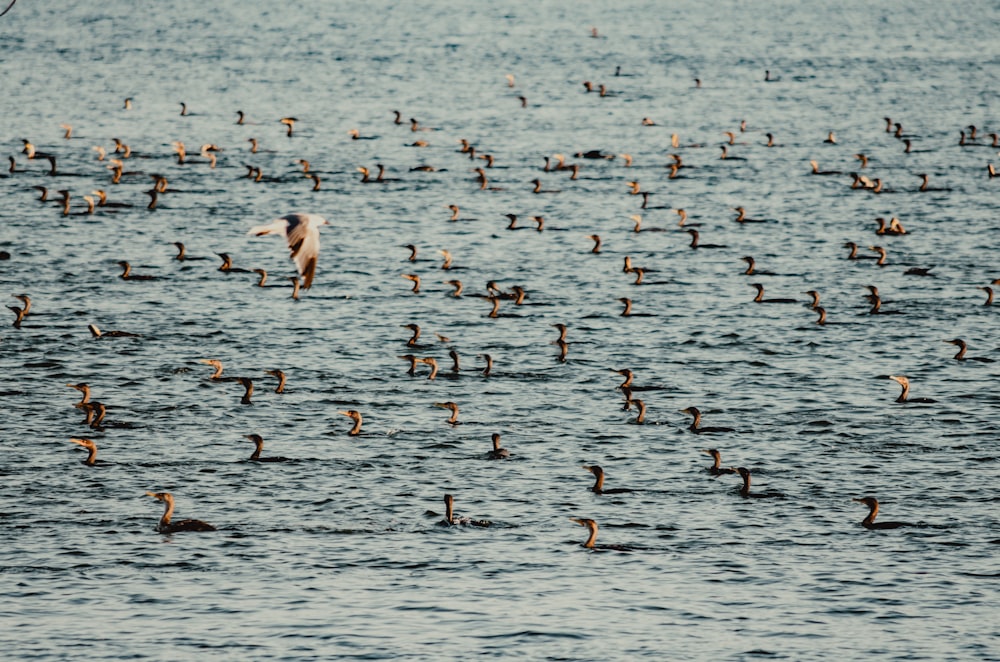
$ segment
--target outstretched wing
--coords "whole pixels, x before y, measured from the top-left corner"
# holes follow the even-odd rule
[[[250,229],[247,233],[248,235],[261,236],[274,234],[287,237],[287,231],[288,223],[285,218],[280,218],[267,225],[256,226]]]

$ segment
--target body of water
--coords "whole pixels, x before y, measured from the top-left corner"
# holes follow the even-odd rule
[[[952,359],[962,338],[972,357],[1000,360],[997,313],[983,289],[999,278],[998,163],[996,3],[565,3],[543,2],[62,3],[21,0],[0,21],[0,144],[16,165],[0,182],[1,295],[29,294],[33,306],[21,325],[0,330],[3,449],[0,461],[0,643],[9,659],[332,659],[519,657],[529,659],[998,659],[998,363]],[[288,277],[295,273],[282,238],[245,236],[248,229],[297,210],[327,217],[315,282],[294,301]],[[158,534],[161,506],[144,492],[173,492],[179,517],[206,519],[218,532]],[[752,492],[782,496],[743,499],[738,475],[710,476],[708,448],[753,473]],[[108,412],[102,429],[87,428],[70,384],[85,382]],[[895,530],[865,530],[863,496],[878,497],[884,518],[911,524]],[[493,522],[491,527],[440,526],[447,492],[461,514]],[[253,378],[252,406],[236,381],[213,381],[203,359],[221,359],[227,376]],[[641,425],[618,387],[627,368],[648,414]],[[253,432],[288,463],[249,463]],[[683,409],[694,406],[724,432],[695,435]],[[596,495],[583,465],[601,465],[617,494]],[[503,298],[494,318],[486,286],[526,291],[522,306]],[[76,437],[95,440],[102,465],[86,467]],[[906,235],[876,235],[877,217],[900,219]],[[570,517],[599,522],[598,549],[582,548],[588,532]],[[267,269],[267,288],[250,272],[219,272],[223,252],[238,269]],[[512,453],[505,461],[486,460],[493,432]],[[406,354],[438,360],[437,379],[423,363],[409,376]],[[901,404],[891,375],[909,377],[913,402]],[[357,168],[380,165],[388,181],[364,184]],[[755,282],[790,304],[753,303]],[[881,192],[851,187],[851,172],[882,182]],[[106,190],[109,204],[89,214],[84,196]],[[819,291],[828,322],[818,326],[808,291]],[[88,324],[141,336],[91,338]],[[363,413],[363,434],[351,436],[347,409]],[[565,361],[560,361],[555,323],[568,326]],[[121,259],[150,280],[119,279]],[[287,392],[274,394],[273,368],[288,374]],[[460,425],[448,425],[444,402],[458,403]],[[166,179],[151,211],[153,174]],[[882,308],[871,315],[870,286],[878,288]],[[579,170],[545,170],[561,156]],[[174,241],[197,260],[176,261]],[[189,157],[179,164],[173,142],[182,141]],[[847,241],[866,259],[848,260]],[[423,330],[414,348],[408,323]]]

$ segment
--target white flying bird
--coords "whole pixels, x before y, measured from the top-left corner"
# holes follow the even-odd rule
[[[299,273],[302,279],[302,288],[309,288],[315,274],[319,248],[319,226],[329,225],[328,221],[321,216],[314,214],[293,213],[282,217],[267,225],[257,226],[249,230],[247,234],[258,236],[274,234],[284,237],[287,241],[291,253],[291,257],[295,262]]]

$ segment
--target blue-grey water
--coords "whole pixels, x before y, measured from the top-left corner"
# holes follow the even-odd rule
[[[1000,159],[987,134],[999,130],[997,3],[524,2],[22,2],[0,19],[0,144],[16,165],[0,182],[0,295],[30,294],[33,308],[18,330],[11,312],[0,332],[0,644],[6,659],[465,659],[482,656],[536,659],[1000,659],[997,463],[1000,435],[999,363],[953,360],[952,338],[966,339],[970,356],[1000,360],[997,314],[982,289],[1000,276],[999,181],[986,173]],[[282,238],[245,236],[248,229],[295,210],[327,217],[314,287],[291,300],[292,263]],[[161,507],[145,491],[172,491],[179,518],[196,517],[218,526],[218,533],[156,533]],[[754,492],[781,492],[785,498],[743,499],[736,476],[710,477],[704,448],[719,448],[724,464],[751,468]],[[104,430],[80,424],[78,381],[109,407]],[[240,405],[241,385],[210,380],[212,358],[255,382],[253,405]],[[881,518],[913,525],[883,532],[863,529],[863,495],[881,500]],[[493,521],[492,528],[438,526],[447,492],[461,514]],[[649,412],[638,426],[618,386],[627,367]],[[504,299],[495,319],[485,295],[488,281],[528,292],[523,306]],[[597,496],[582,465],[593,464],[632,493]],[[690,405],[734,432],[697,436],[688,431]],[[599,521],[598,545],[624,545],[631,551],[584,549],[585,532],[570,517]],[[847,259],[847,241],[888,250],[887,264]],[[289,463],[250,463],[252,432]],[[257,288],[255,274],[218,272],[222,251],[241,269],[266,268],[271,287]],[[706,243],[725,247],[691,249],[675,209],[684,209]],[[87,467],[71,436],[96,440],[103,466]],[[120,183],[112,184],[114,137],[131,147]],[[937,402],[900,404],[890,374],[910,377],[913,397]],[[408,353],[437,359],[442,371],[407,374]],[[875,217],[898,218],[909,234],[877,237]],[[752,281],[796,304],[753,304]],[[558,154],[581,166],[577,179],[543,167]],[[357,169],[382,163],[391,183],[364,184]],[[850,171],[883,181],[883,193],[851,188]],[[494,431],[513,455],[506,461],[484,460]],[[148,211],[152,174],[165,176],[170,190]],[[829,323],[819,327],[806,290],[819,290]],[[24,140],[57,159],[57,170],[21,152]],[[878,286],[886,314],[869,315],[868,285]],[[88,214],[84,199],[106,189],[110,205]],[[559,362],[556,323],[568,325],[567,361]],[[363,435],[349,436],[348,408],[364,414]],[[142,336],[91,338],[87,324]],[[118,260],[155,280],[121,280]],[[289,375],[284,395],[264,371],[278,367]],[[445,400],[459,403],[461,425],[446,424]],[[641,284],[622,269],[625,257],[647,271]],[[219,146],[214,170],[198,152],[207,142]],[[423,327],[419,348],[407,347],[410,322]],[[770,275],[744,276],[746,254]],[[495,162],[460,153],[462,138]],[[737,205],[765,223],[735,223]],[[199,260],[173,260],[178,240]],[[621,317],[621,297],[633,298],[635,316]],[[184,141],[189,159],[178,164],[172,142]],[[299,158],[308,160],[321,185],[303,176]],[[913,150],[885,128],[898,121]],[[810,159],[840,175],[810,175]],[[57,201],[60,188],[71,192],[68,216]],[[450,297],[452,278],[466,285],[462,298]],[[443,271],[441,249],[454,255],[454,269]],[[451,373],[450,348],[461,356],[461,372]],[[650,193],[646,210],[628,182]],[[930,276],[905,275],[910,267],[933,267]],[[685,164],[670,180],[671,153]],[[422,276],[418,295],[402,274]],[[292,138],[278,119],[297,118]],[[614,159],[575,157],[593,149]],[[918,191],[922,172],[936,191]]]

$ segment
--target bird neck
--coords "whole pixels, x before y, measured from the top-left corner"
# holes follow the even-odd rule
[[[689,428],[692,431],[697,431],[700,426],[701,416],[700,412],[694,412],[693,415],[693,420]]]
[[[169,500],[164,501],[165,509],[164,513],[161,518],[159,525],[161,529],[169,526],[174,508],[173,502]]]
[[[874,525],[874,521],[877,516],[879,508],[878,503],[875,503],[870,506],[870,511],[866,518],[863,520],[862,525],[866,527],[866,528],[870,528]]]
[[[599,494],[603,491],[604,475],[602,472],[596,472],[595,475],[595,483],[593,487],[592,486],[592,491]]]

